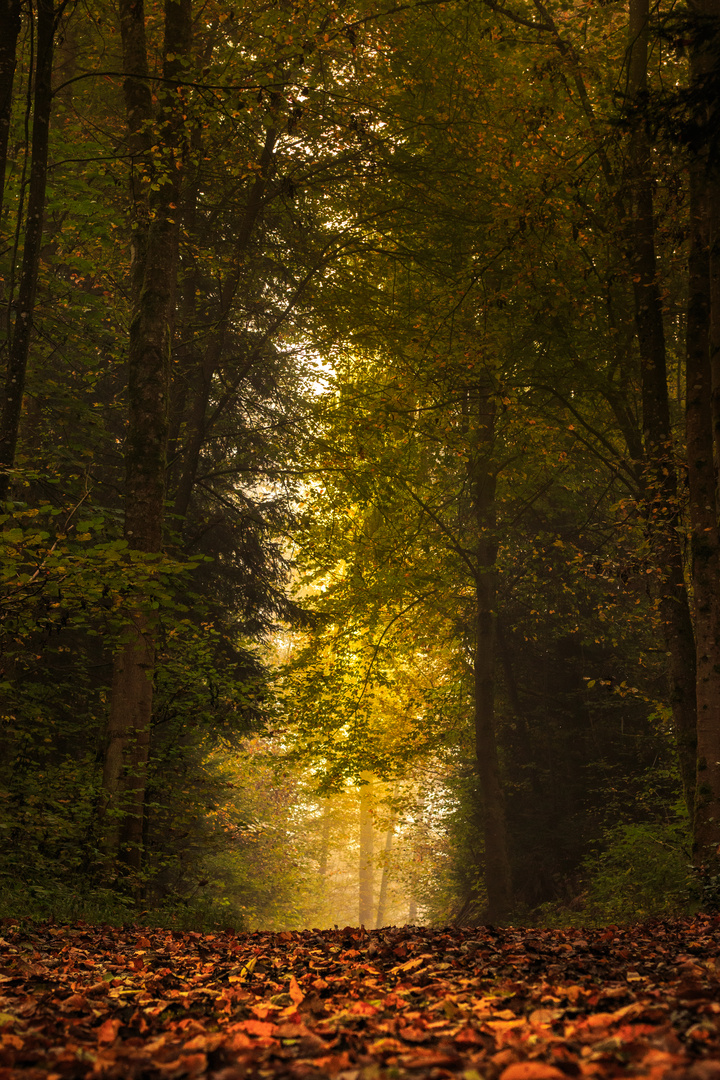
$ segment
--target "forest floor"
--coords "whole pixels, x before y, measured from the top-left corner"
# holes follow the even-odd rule
[[[111,928],[107,926],[22,924],[6,919],[0,929],[0,1080],[64,1080],[68,1078],[175,1078],[323,1080],[405,1080],[562,1080],[566,1077],[642,1077],[686,1080],[720,1080],[720,917],[700,916],[624,928],[554,930],[482,927],[427,930],[415,927],[241,934]]]

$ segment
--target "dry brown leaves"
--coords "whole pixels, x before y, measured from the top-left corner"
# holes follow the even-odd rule
[[[217,1080],[284,1078],[291,1080],[405,1080],[561,1080],[565,1077],[646,1077],[655,1080],[720,1080],[720,918],[702,917],[621,929],[565,930],[477,928],[308,931],[241,935],[78,926],[23,927],[6,920],[0,941],[0,1080],[35,1080],[208,1077]]]

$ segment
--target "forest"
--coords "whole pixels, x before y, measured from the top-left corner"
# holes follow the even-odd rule
[[[0,0],[0,916],[240,931],[401,925],[598,926],[716,911],[720,900],[720,2],[710,0],[243,0]]]

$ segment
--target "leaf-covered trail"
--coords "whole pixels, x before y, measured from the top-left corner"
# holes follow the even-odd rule
[[[21,927],[7,920],[2,928],[0,991],[0,1080],[209,1077],[219,1080],[276,1077],[351,1080],[394,1078],[489,1080],[560,1080],[564,1077],[669,1077],[673,1080],[720,1080],[720,917],[699,917],[624,929],[574,930],[503,929],[489,927],[431,930],[407,927],[368,932],[354,929],[237,935],[77,926]]]

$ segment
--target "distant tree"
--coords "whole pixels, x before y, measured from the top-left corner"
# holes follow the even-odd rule
[[[9,289],[6,298],[6,326],[10,329],[4,350],[6,354],[4,388],[0,418],[0,503],[6,500],[10,484],[10,471],[15,463],[21,413],[33,324],[44,223],[52,101],[53,52],[58,19],[66,4],[66,0],[56,7],[54,0],[38,0],[32,110],[32,130],[27,208],[23,233],[23,253],[16,297]],[[5,32],[0,59],[0,165],[4,190],[9,122],[15,63],[15,45],[19,30],[19,5],[6,3],[0,30]],[[2,213],[2,200],[0,196],[0,221]]]

